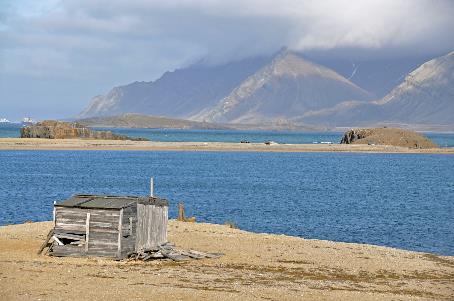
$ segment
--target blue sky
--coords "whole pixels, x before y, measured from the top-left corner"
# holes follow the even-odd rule
[[[337,49],[349,49],[349,56],[369,54],[399,57],[444,53],[454,50],[454,1],[403,0],[359,1],[329,0],[321,1],[287,0],[276,1],[266,0],[232,1],[210,0],[153,1],[137,0],[126,1],[100,0],[59,1],[55,0],[0,0],[0,116],[16,120],[29,115],[39,119],[72,117],[82,110],[93,96],[106,93],[114,86],[136,81],[156,79],[165,71],[185,66],[203,58],[208,63],[215,64],[257,55],[269,55],[283,46],[300,51],[328,50],[335,55]]]

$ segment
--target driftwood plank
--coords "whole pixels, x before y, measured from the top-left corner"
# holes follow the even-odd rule
[[[193,250],[189,250],[188,253],[195,255],[201,256],[203,258],[218,258],[224,255],[223,253],[207,253]]]
[[[174,252],[170,252],[168,253],[162,252],[163,256],[166,258],[173,259],[171,260],[178,261],[185,261],[190,260],[190,257],[188,256],[182,255],[178,253]]]
[[[49,232],[45,241],[41,246],[37,253],[38,255],[41,254],[44,249],[48,244],[50,240],[53,236],[54,235],[54,231],[52,228]]]

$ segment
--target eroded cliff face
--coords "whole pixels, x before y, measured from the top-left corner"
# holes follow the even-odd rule
[[[145,138],[133,138],[126,136],[115,134],[109,131],[98,131],[92,130],[78,123],[73,123],[51,120],[47,120],[45,121],[39,122],[33,125],[21,128],[21,138],[33,138],[56,139],[91,139],[114,140],[128,140],[145,141]]]
[[[437,148],[438,146],[426,137],[413,131],[394,128],[365,128],[363,129],[351,129],[345,133],[340,143],[343,144],[359,144],[382,145],[388,145],[415,148],[420,148],[424,149],[431,148]]]

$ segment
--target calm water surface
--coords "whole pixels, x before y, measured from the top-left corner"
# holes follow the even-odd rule
[[[238,142],[242,140],[247,140],[251,142],[263,142],[269,140],[280,143],[297,144],[307,144],[325,142],[339,143],[343,133],[339,132],[305,132],[283,131],[242,131],[220,130],[188,130],[166,129],[144,129],[114,128],[95,128],[98,130],[109,130],[119,134],[135,137],[143,137],[155,141],[170,142],[168,141],[185,142]],[[425,134],[441,147],[454,147],[454,134],[436,133],[427,133]],[[20,125],[11,125],[9,126],[0,126],[0,137],[20,137]]]
[[[175,218],[177,201],[184,201],[189,215],[195,215],[198,221],[217,223],[233,221],[242,229],[253,231],[293,235],[312,238],[383,245],[415,250],[454,255],[454,157],[447,155],[377,154],[314,153],[233,153],[211,152],[45,151],[0,151],[0,224],[20,223],[26,220],[38,221],[51,219],[53,201],[66,198],[75,193],[144,195],[148,193],[149,177],[154,175],[157,194],[171,200],[170,215]]]

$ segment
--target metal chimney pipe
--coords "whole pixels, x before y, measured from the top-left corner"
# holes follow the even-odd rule
[[[150,196],[153,197],[154,197],[154,180],[152,176],[150,179]]]

